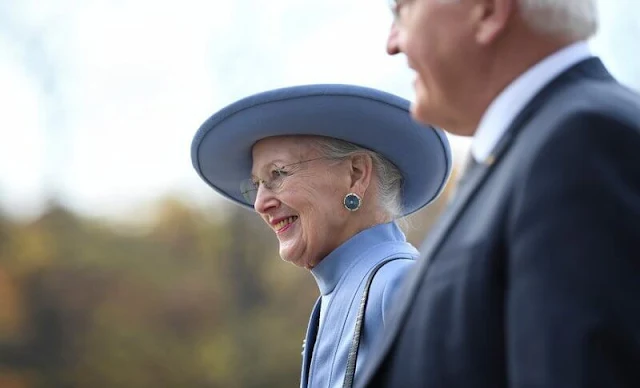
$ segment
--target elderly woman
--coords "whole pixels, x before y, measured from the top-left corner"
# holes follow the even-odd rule
[[[349,85],[308,85],[268,91],[241,100],[221,110],[204,123],[195,136],[192,146],[192,161],[201,178],[221,195],[239,205],[255,210],[276,235],[282,259],[309,270],[315,278],[321,294],[312,311],[304,346],[301,379],[301,387],[327,387],[350,386],[358,374],[374,339],[388,320],[394,294],[418,253],[396,224],[396,220],[420,209],[435,199],[444,187],[450,171],[450,151],[446,136],[439,130],[423,127],[411,120],[408,113],[409,101],[377,90]]]

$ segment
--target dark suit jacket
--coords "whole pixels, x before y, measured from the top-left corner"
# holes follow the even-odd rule
[[[640,97],[615,81],[597,58],[591,58],[572,67],[548,84],[515,120],[495,153],[495,163],[473,168],[423,246],[423,253],[399,300],[398,315],[378,347],[379,353],[369,359],[364,378],[357,382],[360,387],[540,387],[551,388],[596,387],[640,387]]]

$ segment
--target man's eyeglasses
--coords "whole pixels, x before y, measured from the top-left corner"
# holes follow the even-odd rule
[[[262,186],[263,188],[267,189],[273,193],[279,193],[283,187],[285,180],[299,170],[299,169],[294,168],[306,163],[322,159],[330,159],[327,157],[318,157],[281,166],[274,165],[268,170],[269,179],[259,179],[253,178],[245,180],[241,184],[240,190],[245,200],[249,203],[253,205],[256,201],[258,189]]]
[[[399,21],[402,8],[412,1],[413,0],[388,0],[390,9],[392,13],[394,20],[396,23]]]

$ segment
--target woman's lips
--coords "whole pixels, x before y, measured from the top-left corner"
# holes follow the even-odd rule
[[[297,216],[292,216],[284,219],[280,221],[274,225],[274,228],[277,234],[283,233],[285,231],[289,229],[298,218]]]

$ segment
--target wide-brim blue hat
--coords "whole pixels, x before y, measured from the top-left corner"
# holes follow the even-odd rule
[[[403,176],[402,199],[403,215],[411,214],[436,199],[443,189],[449,176],[452,164],[450,147],[446,136],[442,130],[420,124],[411,118],[409,111],[410,103],[403,98],[371,88],[339,84],[305,85],[272,90],[250,96],[233,103],[214,114],[199,128],[192,142],[191,153],[193,166],[204,181],[224,197],[244,207],[253,209],[253,205],[245,200],[240,189],[242,182],[251,176],[252,162],[252,147],[258,141],[268,137],[284,135],[313,135],[330,137],[350,142],[381,154],[397,166]]]

